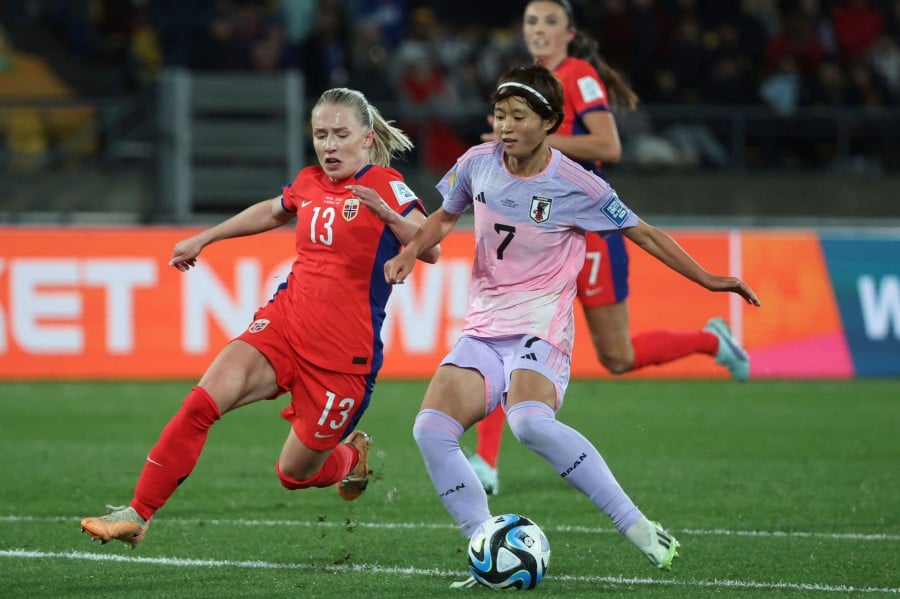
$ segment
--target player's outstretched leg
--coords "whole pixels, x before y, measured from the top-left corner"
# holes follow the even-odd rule
[[[674,560],[678,555],[679,542],[671,535],[657,522],[650,521],[642,515],[625,533],[626,538],[648,558],[650,562],[660,569],[669,570]]]
[[[81,530],[89,535],[95,540],[99,540],[102,545],[112,540],[118,540],[130,545],[133,550],[145,537],[149,522],[145,520],[130,506],[118,506],[106,505],[112,512],[104,516],[83,518],[81,522]]]
[[[371,445],[371,437],[362,431],[354,431],[345,439],[344,444],[352,446],[357,449],[359,456],[357,464],[337,485],[337,490],[340,497],[348,501],[356,500],[367,488],[369,475],[368,458]]]
[[[715,334],[719,341],[719,347],[715,359],[717,363],[726,367],[735,381],[744,381],[749,378],[750,370],[750,360],[748,355],[734,337],[727,323],[722,318],[714,317],[709,320],[703,330]]]

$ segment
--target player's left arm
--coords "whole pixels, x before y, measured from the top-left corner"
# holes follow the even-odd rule
[[[715,275],[708,272],[700,265],[668,234],[638,218],[637,224],[632,227],[621,229],[622,234],[647,252],[678,273],[712,291],[725,291],[737,293],[743,297],[747,303],[757,306],[762,305],[753,290],[745,283],[736,277]]]
[[[404,216],[394,210],[374,189],[359,185],[350,185],[346,187],[370,210],[387,225],[403,246],[407,246],[426,219],[425,214],[418,209],[414,209]],[[417,257],[421,260],[431,264],[436,263],[440,255],[440,245],[435,245]]]

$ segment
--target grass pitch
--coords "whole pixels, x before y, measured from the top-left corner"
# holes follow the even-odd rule
[[[126,504],[147,452],[192,382],[1,383],[0,397],[0,595],[4,597],[328,597],[476,597],[491,592],[483,588],[449,591],[449,583],[465,575],[465,544],[432,489],[410,432],[426,382],[380,382],[360,427],[374,437],[370,466],[377,472],[365,495],[351,504],[339,499],[333,488],[288,492],[279,485],[273,467],[288,428],[277,412],[287,401],[261,402],[226,415],[213,429],[196,470],[155,518],[144,543],[133,551],[117,541],[101,547],[79,533],[79,517],[104,513],[104,503]],[[548,576],[530,596],[563,597],[831,597],[900,595],[900,380],[839,382],[573,381],[559,416],[595,442],[625,489],[649,517],[660,520],[683,544],[672,572],[658,572],[612,528],[607,518],[506,431],[501,457],[501,494],[490,500],[493,513],[521,512],[542,525],[553,548]],[[471,431],[463,444],[475,448]]]

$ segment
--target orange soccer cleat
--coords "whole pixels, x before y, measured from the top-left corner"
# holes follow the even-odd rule
[[[148,526],[148,521],[144,520],[131,506],[117,506],[106,505],[112,512],[106,516],[84,518],[81,522],[81,530],[89,535],[92,539],[97,540],[104,544],[114,539],[129,545],[133,548],[144,539]]]
[[[366,490],[368,483],[368,477],[370,473],[368,466],[368,459],[371,443],[371,438],[366,434],[360,431],[353,431],[343,443],[355,447],[359,453],[359,459],[357,464],[350,472],[347,476],[338,483],[337,488],[338,493],[344,500],[351,501],[356,499]]]

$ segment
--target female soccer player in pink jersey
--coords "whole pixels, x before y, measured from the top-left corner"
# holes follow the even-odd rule
[[[383,279],[383,265],[412,237],[426,218],[422,203],[389,163],[396,154],[411,149],[412,143],[402,131],[390,125],[360,92],[338,87],[324,92],[312,109],[312,137],[319,165],[304,168],[280,196],[259,202],[227,220],[176,244],[169,264],[182,272],[192,268],[203,248],[220,240],[265,232],[281,226],[296,217],[296,257],[290,274],[269,302],[258,310],[250,326],[219,353],[150,451],[129,504],[105,516],[82,519],[81,529],[102,543],[117,539],[134,546],[143,540],[150,520],[195,467],[211,426],[226,412],[263,399],[273,399],[290,391],[292,399],[281,415],[292,424],[274,469],[283,486],[291,490],[336,485],[342,499],[354,500],[367,488],[369,437],[354,428],[368,406],[382,358],[381,328],[391,287]],[[433,263],[439,256],[438,246],[422,254],[422,259]]]
[[[623,108],[633,109],[639,99],[620,75],[599,57],[595,40],[576,29],[573,9],[568,0],[535,0],[526,5],[523,20],[523,37],[533,60],[555,72],[562,83],[565,95],[563,119],[559,129],[548,138],[549,145],[600,175],[600,162],[613,163],[620,161],[622,150],[615,119],[611,109],[610,95]],[[708,354],[728,369],[735,380],[746,380],[749,375],[749,358],[722,318],[711,318],[702,331],[651,330],[632,335],[629,330],[628,291],[628,256],[622,235],[617,232],[604,236],[594,233],[587,234],[584,264],[578,276],[577,296],[581,303],[598,359],[609,372],[618,375],[652,365],[660,365],[694,354]],[[499,491],[497,463],[503,428],[503,412],[498,411],[477,425],[477,449],[471,460],[487,492],[493,495]]]
[[[710,290],[735,292],[752,305],[760,305],[755,293],[738,278],[709,274],[666,234],[638,218],[605,181],[549,146],[547,137],[559,128],[563,117],[563,88],[552,72],[539,65],[513,68],[502,76],[492,97],[494,141],[470,148],[437,185],[444,200],[398,256],[385,263],[385,279],[391,283],[402,283],[412,270],[417,256],[442,240],[469,206],[474,210],[475,250],[470,301],[461,338],[440,364],[426,392],[414,426],[414,435],[436,491],[466,538],[490,515],[486,493],[458,444],[464,431],[502,404],[516,439],[546,460],[569,484],[584,493],[655,566],[670,568],[679,544],[659,525],[647,519],[624,492],[596,448],[583,435],[556,419],[568,384],[574,325],[573,308],[578,274],[583,264],[585,232],[619,232],[676,272]]]

